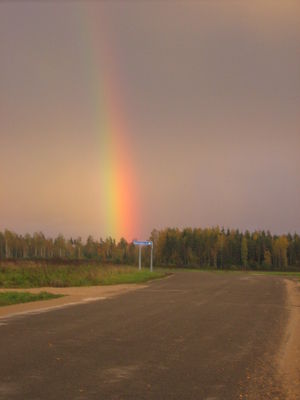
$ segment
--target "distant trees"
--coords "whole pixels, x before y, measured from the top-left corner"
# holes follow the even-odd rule
[[[281,267],[286,268],[288,265],[288,260],[287,255],[288,245],[289,245],[287,237],[283,236],[280,236],[274,240],[273,247],[273,263],[275,267]]]
[[[247,267],[248,255],[248,248],[247,239],[245,235],[242,239],[241,244],[241,262],[243,267]]]
[[[265,231],[248,232],[242,233],[237,230],[226,230],[216,227],[214,228],[204,229],[198,228],[194,229],[188,228],[181,230],[172,228],[168,228],[160,231],[154,230],[151,235],[150,239],[154,242],[154,259],[156,265],[169,265],[185,267],[195,267],[225,269],[232,268],[246,268],[254,270],[259,269],[271,269],[282,270],[291,268],[300,270],[300,238],[298,234],[277,236]]]
[[[154,265],[169,266],[226,269],[230,268],[267,269],[284,270],[289,268],[300,270],[300,238],[298,234],[277,236],[267,232],[261,231],[241,233],[237,230],[226,230],[216,227],[212,228],[186,228],[182,230],[175,228],[169,228],[161,230],[153,230],[150,237],[154,244]],[[0,260],[11,259],[45,259],[94,260],[105,263],[132,264],[137,263],[137,248],[122,237],[117,243],[112,237],[96,240],[90,235],[85,242],[80,237],[67,239],[63,235],[59,235],[55,238],[46,238],[42,232],[22,236],[8,230],[0,233]],[[146,248],[143,252],[144,257],[149,257],[150,249]]]

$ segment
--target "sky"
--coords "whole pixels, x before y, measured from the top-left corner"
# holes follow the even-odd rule
[[[269,230],[273,233],[300,232],[300,4],[297,0],[249,1],[115,1],[0,1],[0,230],[9,229],[21,234],[42,231],[49,237],[61,233],[69,237],[92,235],[96,238],[108,236],[145,239],[153,229],[221,226],[243,230]]]

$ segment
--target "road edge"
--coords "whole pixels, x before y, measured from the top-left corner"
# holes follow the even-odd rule
[[[38,314],[77,305],[86,304],[95,301],[101,301],[125,294],[134,291],[146,288],[149,285],[141,284],[123,284],[121,285],[94,286],[86,287],[77,287],[55,288],[49,287],[41,288],[19,289],[0,289],[4,292],[13,291],[22,291],[34,293],[45,291],[55,294],[62,294],[65,296],[55,299],[23,303],[0,307],[0,322],[15,317],[30,314]],[[74,289],[78,291],[80,292],[74,295]]]
[[[278,354],[278,361],[279,373],[282,379],[282,383],[286,394],[286,400],[298,400],[300,395],[300,340],[299,336],[300,328],[300,281],[293,279],[285,279],[286,291],[287,295],[286,302],[286,306],[289,311],[289,316],[279,353]]]

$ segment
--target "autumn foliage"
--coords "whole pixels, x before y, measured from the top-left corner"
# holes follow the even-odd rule
[[[237,230],[227,230],[216,227],[203,229],[199,228],[186,228],[181,230],[176,228],[168,228],[161,230],[153,230],[150,237],[154,244],[154,265],[161,266],[193,267],[204,268],[229,269],[300,270],[300,238],[299,234],[273,235],[269,232],[260,231],[252,232],[241,232]],[[90,236],[83,242],[80,237],[67,239],[62,235],[52,238],[46,238],[42,232],[31,235],[27,234],[23,236],[10,231],[6,230],[0,236],[0,260],[16,260],[20,259],[39,260],[55,260],[60,259],[72,261],[83,260],[131,265],[137,264],[137,250],[135,246],[122,238],[118,242],[112,238],[101,239],[97,240]],[[149,248],[143,251],[144,263],[149,255]]]

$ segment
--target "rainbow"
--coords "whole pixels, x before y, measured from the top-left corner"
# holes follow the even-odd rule
[[[104,221],[104,226],[100,227],[105,237],[111,237],[118,240],[122,237],[129,241],[136,237],[138,229],[138,198],[137,183],[130,155],[130,143],[128,143],[127,125],[121,98],[120,84],[116,61],[113,56],[112,48],[108,45],[110,36],[104,26],[103,21],[99,24],[89,10],[84,8],[84,30],[87,41],[88,51],[85,51],[89,64],[88,73],[92,75],[90,79],[94,108],[94,115],[99,146],[100,168],[99,184],[101,188],[101,203],[99,207],[102,221]],[[99,33],[99,25],[101,30]]]

